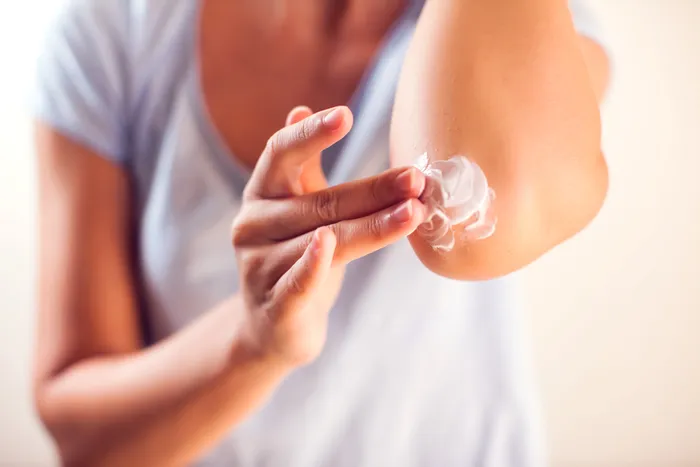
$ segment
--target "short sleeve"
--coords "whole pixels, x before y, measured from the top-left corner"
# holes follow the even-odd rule
[[[605,47],[605,42],[604,33],[601,26],[592,10],[585,0],[569,0],[569,7],[575,27],[578,33],[594,40]]]
[[[123,0],[70,0],[57,15],[46,34],[43,48],[39,56],[31,98],[31,112],[35,118],[113,162],[121,165],[127,162],[126,127],[128,72],[126,46],[126,18]]]

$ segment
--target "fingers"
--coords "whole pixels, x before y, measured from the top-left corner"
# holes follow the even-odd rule
[[[363,218],[344,221],[330,226],[337,238],[337,245],[334,261],[340,264],[346,264],[383,248],[411,234],[425,219],[427,215],[427,211],[424,205],[416,199],[411,199],[400,204]]]
[[[312,235],[309,242],[301,256],[280,279],[274,288],[273,292],[277,299],[276,303],[286,311],[303,309],[313,297],[314,292],[320,288],[328,275],[332,264],[336,245],[336,237],[329,228],[324,227],[316,230]]]
[[[352,114],[346,106],[339,106],[307,117],[282,129],[270,138],[263,153],[254,170],[246,189],[246,196],[256,198],[274,198],[301,194],[303,189],[300,180],[304,163],[341,139],[348,133],[352,125]],[[306,110],[298,107],[288,116],[288,121],[293,122]]]
[[[376,176],[343,184],[320,191],[297,197],[271,201],[267,200],[257,201],[266,204],[249,210],[245,222],[248,237],[253,241],[277,241],[286,240],[304,234],[324,225],[331,225],[342,221],[364,217],[410,198],[417,198],[423,191],[426,181],[424,175],[414,167],[392,169]]]
[[[372,253],[393,243],[400,239],[409,235],[424,221],[427,215],[427,209],[418,199],[410,199],[374,214],[361,218],[344,221],[328,226],[336,238],[335,254],[333,260],[333,265],[343,265]],[[312,234],[307,234],[276,245],[274,249],[279,261],[274,267],[276,271],[270,271],[271,274],[281,274],[289,268],[305,250],[311,241]]]

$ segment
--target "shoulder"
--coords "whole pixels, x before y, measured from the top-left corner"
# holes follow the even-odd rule
[[[138,100],[154,79],[174,80],[173,68],[181,59],[176,59],[185,39],[199,0],[66,0],[50,23],[37,64],[32,106],[34,116],[116,162],[127,162],[129,150],[125,136],[132,121]]]
[[[116,0],[66,0],[57,11],[47,30],[46,45],[46,51],[52,51],[61,47],[69,47],[72,52],[77,52],[95,49],[105,51],[105,47],[113,48],[125,46],[125,40],[128,29],[128,9],[124,7],[127,2]]]
[[[126,32],[128,28],[127,11],[120,0],[66,0],[52,18],[46,31],[42,48],[38,58],[32,101],[32,112],[34,117],[116,162],[123,162],[125,157],[121,141],[126,85],[127,55]]]
[[[184,34],[188,31],[200,0],[66,0],[57,14],[49,31],[49,46],[51,40],[68,41],[72,51],[84,49],[110,56],[118,55],[138,61],[143,59],[150,54],[156,54],[173,43],[182,40]]]

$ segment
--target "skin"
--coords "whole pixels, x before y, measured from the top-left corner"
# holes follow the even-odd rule
[[[408,164],[418,155],[427,152],[432,160],[446,159],[456,154],[466,155],[479,164],[497,195],[494,208],[499,220],[494,235],[478,242],[459,240],[449,254],[437,251],[417,234],[411,236],[411,243],[420,260],[434,272],[447,277],[464,280],[492,279],[520,269],[584,228],[598,212],[606,195],[608,181],[607,166],[601,151],[601,134],[598,101],[603,95],[607,80],[607,60],[601,48],[591,40],[576,35],[565,0],[546,0],[436,1],[427,2],[405,62],[398,89],[391,130],[392,164],[398,166]]]
[[[477,158],[498,191],[503,233],[478,248],[464,245],[447,257],[439,257],[417,237],[410,237],[416,253],[429,268],[448,277],[492,277],[526,263],[589,222],[603,198],[596,95],[601,96],[606,79],[606,59],[596,44],[576,36],[559,1],[429,1],[408,55],[397,98],[392,134],[392,170],[329,189],[320,167],[320,151],[344,137],[352,126],[352,114],[343,106],[313,114],[299,101],[319,110],[347,102],[387,29],[402,10],[402,1],[351,0],[335,11],[327,1],[304,2],[284,15],[263,14],[259,2],[205,1],[199,45],[204,97],[214,124],[231,149],[253,171],[240,213],[233,222],[231,238],[241,277],[240,292],[206,312],[192,324],[159,343],[144,349],[138,321],[129,239],[131,215],[128,177],[121,169],[49,127],[37,124],[36,138],[40,172],[40,235],[39,320],[34,381],[37,410],[57,445],[65,466],[184,465],[200,456],[265,402],[279,382],[295,369],[312,361],[324,345],[327,316],[342,282],[344,265],[411,234],[425,218],[425,207],[417,200],[426,182],[420,172],[404,168],[428,141],[438,158],[463,149]],[[564,209],[544,195],[558,188],[568,189],[562,201],[579,200]],[[455,26],[488,21],[466,38]],[[459,96],[469,105],[449,106],[449,95]],[[505,83],[492,80],[504,73],[515,77]],[[527,168],[531,164],[544,168],[542,176]],[[496,254],[498,250],[513,251],[513,258]],[[524,23],[514,29],[512,15]],[[536,28],[553,22],[550,31]],[[287,85],[281,94],[280,76]]]
[[[246,188],[243,205],[232,227],[232,241],[241,277],[240,292],[205,314],[186,329],[147,349],[142,348],[133,296],[133,284],[126,261],[127,201],[125,177],[102,160],[49,128],[39,127],[37,135],[41,166],[42,239],[36,393],[38,412],[55,439],[66,465],[181,465],[197,457],[261,404],[288,373],[316,358],[325,340],[326,317],[338,293],[346,264],[407,236],[425,219],[425,209],[417,199],[423,189],[424,179],[416,169],[398,168],[370,178],[328,188],[320,170],[320,152],[346,135],[352,125],[347,107],[311,115],[307,108],[291,111],[287,127],[270,138]],[[117,198],[119,211],[106,213],[101,202]],[[289,168],[303,166],[301,174]],[[62,241],[63,248],[56,248],[57,238]]]

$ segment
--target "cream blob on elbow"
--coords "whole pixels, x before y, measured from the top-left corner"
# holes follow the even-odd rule
[[[486,176],[478,165],[464,156],[457,155],[449,159],[430,162],[427,152],[419,158],[415,166],[426,175],[426,187],[420,199],[430,211],[427,220],[415,231],[438,251],[449,251],[454,248],[456,236],[464,241],[476,241],[490,237],[495,231],[497,220],[493,207],[495,192],[489,187]]]

